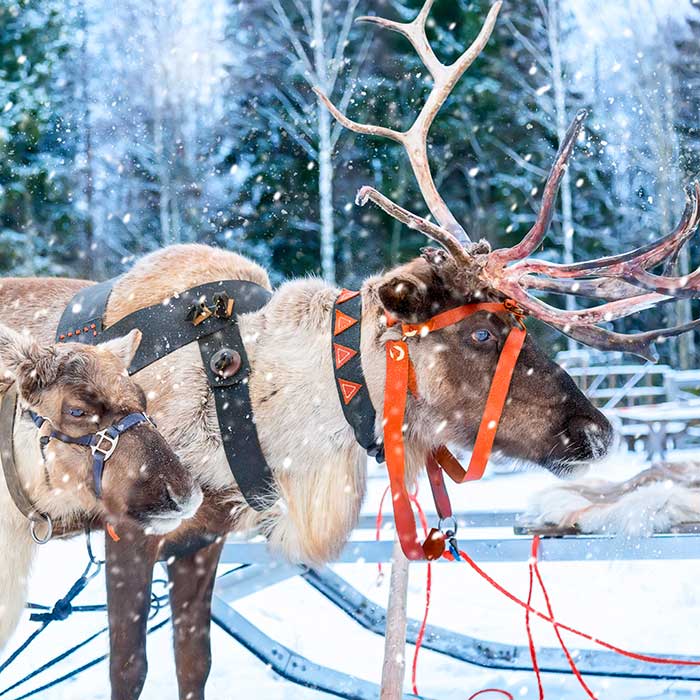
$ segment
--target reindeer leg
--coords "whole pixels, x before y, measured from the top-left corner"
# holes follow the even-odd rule
[[[170,598],[173,621],[175,657],[180,700],[204,700],[204,690],[211,666],[210,626],[211,622],[211,602],[217,567],[224,540],[220,540],[189,555],[174,560],[167,566],[171,585]]]
[[[147,673],[146,644],[146,629],[150,605],[152,575],[161,538],[147,536],[133,525],[122,524],[118,526],[119,541],[115,542],[110,537],[106,537],[106,560],[107,594],[110,640],[110,675],[112,700],[137,700],[141,693]]]

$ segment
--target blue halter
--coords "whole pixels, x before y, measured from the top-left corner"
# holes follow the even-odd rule
[[[51,439],[56,439],[65,443],[85,446],[91,449],[93,457],[92,469],[95,493],[98,499],[102,497],[102,481],[105,463],[109,459],[116,449],[120,435],[139,424],[144,423],[155,424],[146,414],[139,412],[134,412],[104,429],[88,434],[77,437],[73,437],[54,429],[49,435],[40,437],[42,449],[49,443]],[[37,428],[41,428],[48,419],[37,414],[32,411],[27,411]]]

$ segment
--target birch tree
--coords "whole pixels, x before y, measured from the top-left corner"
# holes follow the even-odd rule
[[[271,124],[283,129],[318,165],[318,181],[320,252],[322,276],[330,283],[336,282],[336,236],[334,216],[334,172],[333,153],[343,131],[339,124],[333,124],[330,115],[319,99],[310,92],[310,88],[319,87],[326,95],[334,95],[337,87],[341,86],[341,95],[337,99],[342,109],[346,108],[351,98],[354,83],[368,49],[367,40],[353,60],[353,68],[346,70],[346,51],[353,22],[360,0],[349,0],[341,10],[325,0],[311,0],[308,4],[302,0],[271,0],[273,19],[280,26],[283,48],[293,72],[303,80],[306,89],[302,91],[290,86],[277,86],[278,110],[266,109],[265,113]]]

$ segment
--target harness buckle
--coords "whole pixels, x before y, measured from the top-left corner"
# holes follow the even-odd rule
[[[515,319],[521,330],[526,331],[526,327],[524,321],[524,317],[527,315],[525,311],[515,300],[508,298],[503,303],[505,308]]]
[[[453,516],[441,517],[438,524],[438,529],[443,533],[448,540],[455,537],[457,533],[458,529],[458,525],[456,520]]]
[[[119,438],[119,434],[113,437],[107,434],[106,429],[95,432],[94,436],[98,439],[95,443],[90,445],[93,456],[98,453],[102,455],[104,461],[108,460],[115,450],[117,446]],[[107,447],[103,447],[103,443],[105,441],[109,443]]]

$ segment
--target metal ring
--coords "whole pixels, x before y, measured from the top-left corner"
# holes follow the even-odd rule
[[[53,531],[53,526],[52,521],[49,515],[45,513],[32,514],[34,515],[30,519],[30,533],[33,540],[36,544],[41,545],[48,543],[52,539]],[[38,523],[43,521],[46,525],[46,534],[42,537],[38,536],[36,528]]]
[[[456,519],[452,516],[449,516],[439,519],[438,527],[444,534],[451,533],[451,536],[455,536],[458,529],[458,525]],[[451,524],[453,527],[446,527],[445,524]]]

